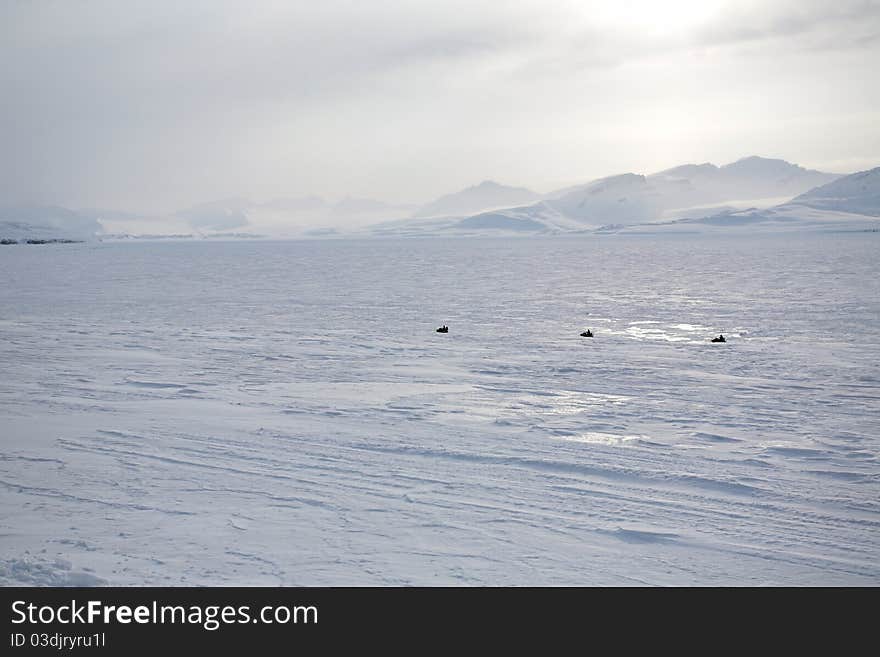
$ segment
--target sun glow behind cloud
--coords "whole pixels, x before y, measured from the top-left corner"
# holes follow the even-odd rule
[[[721,0],[621,0],[614,2],[585,3],[581,5],[585,19],[602,28],[631,31],[651,36],[679,34],[709,22],[722,8],[726,3]]]

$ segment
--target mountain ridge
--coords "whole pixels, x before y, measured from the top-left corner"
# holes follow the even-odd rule
[[[478,184],[459,191],[444,195],[422,206],[413,213],[413,218],[424,218],[446,216],[459,216],[469,214],[474,214],[500,207],[513,207],[535,202],[541,199],[540,195],[526,188],[506,186],[491,180],[485,180]]]

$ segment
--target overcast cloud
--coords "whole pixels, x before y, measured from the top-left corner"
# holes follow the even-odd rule
[[[399,202],[420,202],[488,178],[541,190],[624,171],[650,172],[685,162],[726,162],[751,154],[781,157],[809,167],[846,172],[880,165],[880,2],[872,0],[727,2],[708,0],[581,2],[340,1],[44,1],[5,0],[0,6],[0,204],[41,203],[161,212],[216,198],[247,196],[257,199],[317,193],[333,199],[352,194]]]

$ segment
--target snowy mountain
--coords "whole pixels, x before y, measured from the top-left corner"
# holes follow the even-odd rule
[[[680,216],[690,209],[702,206],[707,211],[702,215],[711,214],[712,206],[730,204],[735,209],[744,205],[771,206],[814,187],[835,180],[838,175],[809,170],[785,161],[756,157],[749,157],[721,167],[710,164],[687,164],[647,176],[630,173],[603,178],[586,184],[552,192],[541,206],[533,206],[535,215],[545,214],[547,205],[563,216],[589,226],[642,224],[661,221]]]
[[[390,215],[400,214],[401,211],[408,211],[412,209],[408,206],[401,206],[392,204],[382,201],[369,198],[363,198],[347,197],[334,204],[332,211],[334,214],[342,216],[352,216],[369,214]]]
[[[621,227],[621,232],[692,232],[707,229],[715,232],[726,229],[735,230],[745,229],[751,232],[790,232],[819,231],[828,232],[877,230],[880,226],[875,218],[864,214],[813,208],[795,203],[788,203],[772,207],[761,209],[755,208],[722,212],[704,217],[683,219],[663,224],[649,224]]]
[[[451,227],[457,231],[479,232],[486,231],[511,231],[521,233],[546,233],[569,232],[583,230],[587,227],[572,220],[548,203],[541,201],[535,205],[491,211],[468,217],[459,220]]]
[[[541,196],[530,190],[523,188],[505,186],[493,181],[486,180],[479,184],[457,192],[443,196],[421,207],[414,213],[413,217],[434,217],[471,215],[488,210],[526,205],[538,201]]]
[[[260,207],[269,210],[298,213],[299,212],[311,212],[320,211],[326,209],[328,205],[327,201],[320,197],[312,195],[311,196],[296,198],[277,198],[260,204]]]
[[[92,239],[102,231],[102,226],[92,217],[83,215],[65,208],[56,206],[20,206],[0,209],[0,239],[21,241],[26,240],[85,240]]]
[[[323,228],[335,224],[372,222],[405,216],[413,209],[408,206],[398,206],[370,198],[345,197],[332,205],[317,195],[300,198],[281,198],[258,204],[242,197],[205,203],[177,213],[176,216],[184,218],[194,230],[226,231],[247,226],[271,231],[298,230],[314,228]]]
[[[127,236],[192,235],[198,237],[233,236],[238,234],[280,237],[294,237],[333,233],[339,229],[356,227],[406,217],[412,212],[413,206],[391,204],[374,199],[346,197],[334,204],[315,195],[302,197],[282,197],[260,202],[238,197],[206,202],[175,212],[150,216],[114,211],[95,211],[91,213],[103,226],[107,233]]]
[[[228,230],[246,226],[249,222],[247,212],[253,205],[248,199],[240,198],[232,198],[201,204],[175,213],[188,222],[193,229],[220,230]]]
[[[759,224],[817,226],[823,222],[821,212],[833,212],[832,225],[864,223],[866,216],[880,216],[880,168],[847,176],[810,170],[782,160],[752,156],[719,167],[711,163],[686,164],[648,175],[625,173],[550,192],[542,198],[528,189],[505,186],[489,181],[440,198],[413,211],[413,207],[364,198],[347,197],[333,203],[316,196],[255,202],[245,198],[231,198],[203,203],[168,215],[146,216],[117,211],[85,210],[76,212],[58,207],[34,207],[0,210],[0,239],[86,239],[100,232],[128,235],[192,234],[204,237],[243,232],[280,237],[343,235],[470,235],[507,233],[517,235],[594,231],[615,232],[634,226],[677,227],[727,227]]]
[[[683,165],[649,175],[629,173],[602,178],[588,183],[551,192],[541,202],[464,216],[436,217],[428,221],[391,222],[374,227],[377,234],[413,235],[420,234],[524,234],[583,231],[618,232],[639,226],[638,232],[661,230],[674,231],[739,227],[760,224],[773,228],[852,229],[865,228],[866,214],[879,214],[880,169],[845,177],[804,168],[783,160],[749,157],[720,167],[709,163]],[[830,215],[825,210],[837,210]]]
[[[807,169],[780,159],[770,159],[751,156],[719,168],[716,178],[725,195],[743,191],[748,192],[748,198],[783,196],[793,196],[816,186],[828,183],[840,177],[839,175]]]
[[[760,205],[772,205],[776,203],[759,203],[763,199],[771,199],[776,202],[793,197],[812,188],[835,180],[838,175],[809,170],[782,160],[761,158],[753,156],[719,167],[709,163],[683,165],[647,176],[632,174],[625,174],[602,179],[577,187],[550,194],[551,203],[563,213],[584,223],[617,224],[635,224],[661,220],[678,211],[703,205],[750,202]]]
[[[517,235],[522,236],[526,235],[582,232],[592,228],[569,218],[544,201],[533,205],[489,211],[466,217],[450,217],[410,218],[386,222],[366,227],[360,234],[379,236],[414,237],[441,236]]]
[[[813,208],[846,212],[876,216],[880,216],[880,166],[873,169],[852,174],[811,190],[793,199],[793,203]]]
[[[723,208],[716,211],[695,212],[687,216],[668,221],[626,226],[609,227],[604,232],[690,232],[704,228],[714,230],[747,228],[753,231],[796,231],[813,230],[838,232],[843,231],[877,231],[880,226],[880,167],[848,175],[804,193],[787,202],[769,207],[738,209],[733,207]]]
[[[660,217],[664,209],[670,204],[668,200],[669,193],[664,193],[663,185],[650,181],[643,175],[628,173],[598,180],[577,188],[557,198],[547,201],[553,207],[563,214],[584,224],[598,225],[611,223],[615,224],[643,223]]]

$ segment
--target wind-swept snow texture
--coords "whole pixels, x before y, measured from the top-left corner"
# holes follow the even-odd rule
[[[746,238],[569,235],[564,238],[78,244],[6,249],[0,256],[0,438],[0,580],[5,584],[231,585],[574,584],[603,585],[880,585],[880,293],[877,233]],[[722,332],[727,344],[708,342]]]

